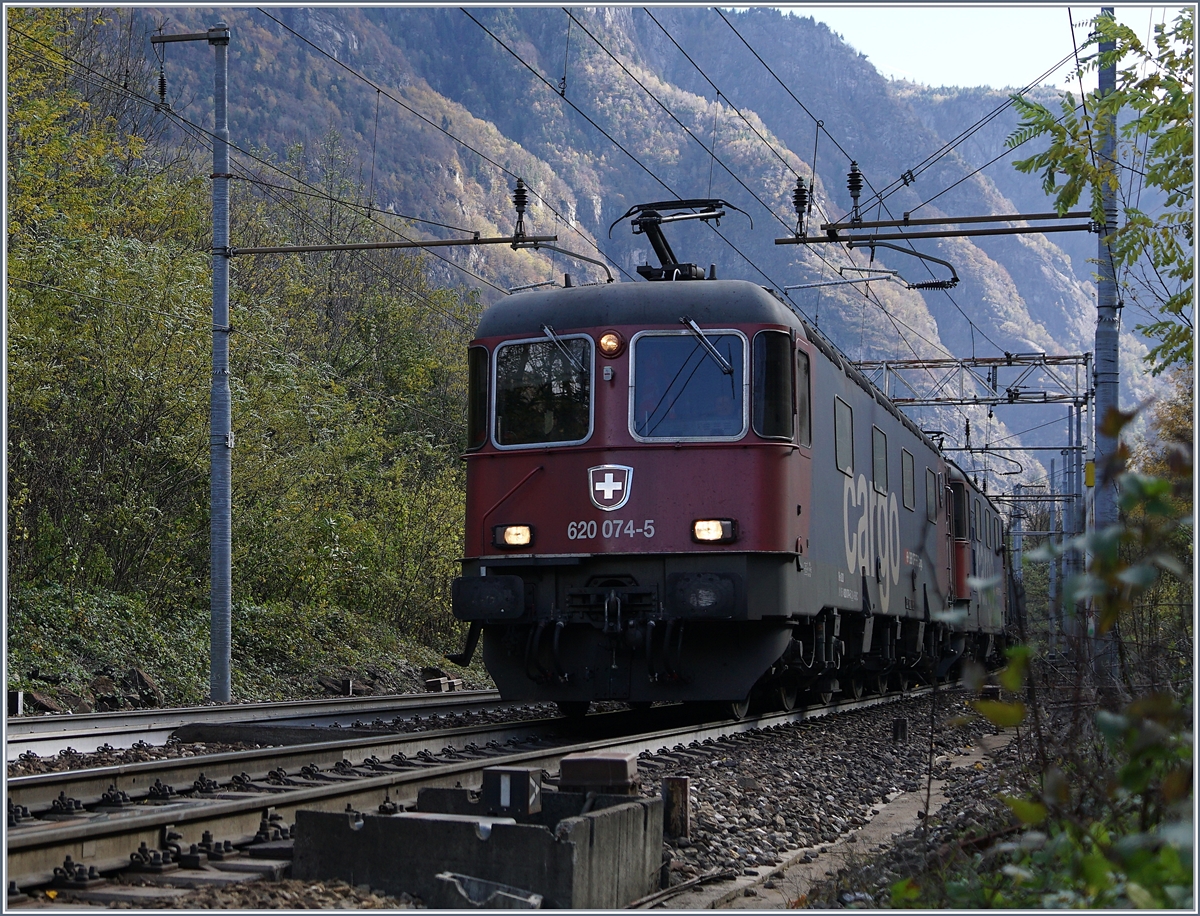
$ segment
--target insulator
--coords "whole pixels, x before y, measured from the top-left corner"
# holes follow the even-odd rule
[[[857,201],[863,186],[863,178],[862,174],[858,168],[856,161],[852,161],[850,171],[848,177],[848,185],[852,198]]]
[[[517,217],[513,235],[514,239],[524,237],[525,233],[524,221],[523,219],[528,200],[527,190],[522,180],[518,177],[516,187],[513,194],[513,200],[516,211]]]
[[[860,220],[859,209],[859,199],[863,184],[863,177],[857,166],[856,161],[852,161],[848,178],[848,186],[852,200],[853,209],[852,218],[856,222]]]
[[[797,225],[797,234],[801,234],[805,216],[807,210],[809,193],[807,188],[804,183],[803,179],[798,178],[797,183],[792,195],[793,203],[798,218]]]
[[[165,105],[165,100],[167,89],[167,84],[164,70],[160,70],[158,78],[158,93],[160,97],[160,102]]]
[[[528,202],[527,190],[522,180],[518,178],[516,188],[513,194],[513,200],[518,216],[523,216]]]

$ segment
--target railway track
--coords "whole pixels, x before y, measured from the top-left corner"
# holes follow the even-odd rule
[[[256,837],[265,853],[287,844],[287,828],[298,809],[374,811],[384,804],[411,804],[422,787],[480,786],[482,768],[499,763],[557,771],[560,757],[581,750],[614,750],[655,753],[690,744],[889,702],[890,697],[877,697],[790,712],[769,713],[740,720],[700,722],[684,707],[663,707],[637,712],[600,713],[579,721],[551,719],[414,733],[343,736],[287,746],[20,777],[9,780],[8,876],[22,889],[52,884],[68,859],[99,874],[130,867],[130,855],[144,843],[149,851],[175,847],[183,852],[207,839],[253,848]]]
[[[6,722],[6,760],[11,762],[28,752],[49,757],[68,747],[87,754],[105,745],[115,748],[130,748],[140,740],[154,745],[164,743],[173,731],[185,725],[215,726],[249,722],[282,726],[332,725],[351,726],[356,720],[476,712],[502,705],[496,690],[467,690],[441,694],[417,694],[338,698],[186,708],[154,709],[87,714],[9,717]]]

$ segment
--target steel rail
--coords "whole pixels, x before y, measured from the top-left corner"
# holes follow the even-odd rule
[[[201,777],[224,784],[237,775],[265,781],[272,772],[283,770],[294,776],[305,765],[315,764],[325,769],[344,760],[362,761],[374,757],[387,761],[397,754],[418,759],[423,753],[436,754],[451,746],[459,750],[473,744],[480,746],[534,737],[546,741],[546,732],[563,721],[545,719],[405,733],[378,731],[371,735],[339,736],[332,728],[324,736],[315,729],[309,741],[281,746],[270,746],[199,756],[156,759],[132,763],[13,777],[7,780],[7,794],[14,804],[28,807],[33,814],[49,811],[61,792],[86,806],[99,803],[104,792],[113,785],[136,801],[145,797],[156,780],[174,787],[190,787]]]
[[[218,839],[231,838],[235,844],[249,842],[264,819],[273,815],[294,823],[296,810],[371,811],[387,800],[411,802],[421,787],[479,786],[482,768],[499,763],[555,770],[565,754],[593,750],[617,750],[638,753],[663,751],[681,743],[698,742],[900,700],[927,692],[930,687],[908,693],[844,701],[825,707],[767,714],[741,719],[688,725],[630,736],[586,740],[516,752],[501,757],[447,762],[440,766],[389,771],[320,785],[278,786],[278,791],[247,793],[225,791],[211,799],[182,798],[151,806],[141,806],[10,828],[7,834],[7,875],[22,888],[48,884],[67,855],[104,873],[128,866],[130,852],[143,842],[151,849],[162,848],[169,832],[185,847],[199,842],[206,830]]]
[[[386,714],[403,716],[472,711],[503,705],[497,690],[467,690],[441,694],[423,693],[177,708],[81,714],[8,717],[5,730],[6,758],[10,763],[28,750],[43,756],[51,755],[68,746],[82,752],[91,752],[106,744],[116,748],[127,748],[140,741],[162,744],[174,729],[187,724],[222,724],[242,722],[275,723],[293,722],[326,724],[336,721],[346,725],[364,716],[377,717]]]

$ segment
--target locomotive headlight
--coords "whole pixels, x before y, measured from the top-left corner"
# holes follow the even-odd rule
[[[726,519],[711,519],[709,520],[698,520],[693,523],[692,532],[692,539],[697,542],[706,543],[712,543],[731,542],[737,539],[737,525],[736,520]]]
[[[498,525],[493,528],[493,545],[498,548],[507,549],[529,546],[532,542],[533,536],[533,528],[528,525]]]
[[[607,331],[600,337],[598,345],[602,355],[608,358],[612,358],[618,355],[621,351],[624,343],[622,338],[616,331]]]

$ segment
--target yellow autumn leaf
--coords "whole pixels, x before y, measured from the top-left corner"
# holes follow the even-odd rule
[[[1044,805],[1024,799],[1015,797],[1004,797],[1003,801],[1024,824],[1035,825],[1044,821],[1047,813]]]
[[[1010,703],[992,700],[975,700],[972,704],[976,711],[994,725],[1003,727],[1016,726],[1022,722],[1026,713],[1025,705],[1019,701]]]

